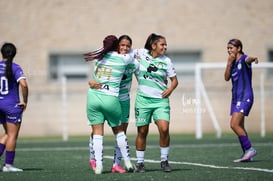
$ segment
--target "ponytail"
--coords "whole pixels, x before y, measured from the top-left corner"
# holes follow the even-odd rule
[[[116,36],[112,35],[108,35],[103,41],[103,48],[98,49],[92,52],[90,52],[83,54],[86,61],[92,61],[96,59],[99,60],[101,60],[105,54],[111,51],[117,51],[118,47],[118,40]]]
[[[1,51],[3,59],[6,59],[6,66],[5,75],[8,80],[12,79],[13,75],[12,70],[12,66],[13,58],[15,57],[16,53],[16,48],[14,44],[10,43],[6,43],[2,46]]]

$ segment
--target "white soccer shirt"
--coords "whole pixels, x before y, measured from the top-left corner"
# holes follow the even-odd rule
[[[133,62],[133,58],[131,55],[127,54],[117,54],[119,53],[112,51],[114,52],[110,52],[105,55],[104,56],[102,60],[96,61],[93,76],[95,81],[99,82],[102,86],[102,88],[100,89],[91,89],[94,91],[108,95],[118,96],[119,95],[120,85],[122,78],[126,69],[127,65]]]
[[[157,98],[162,98],[162,95],[163,91],[167,89],[167,84],[166,86],[165,81],[167,78],[176,76],[176,72],[171,61],[171,59],[164,55],[156,58],[154,58],[150,55],[146,49],[136,49],[134,53],[135,54],[135,58],[138,60],[139,64],[137,72],[138,78],[138,94],[146,97]]]

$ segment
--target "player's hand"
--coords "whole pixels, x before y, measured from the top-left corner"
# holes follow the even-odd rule
[[[231,63],[235,60],[236,56],[235,58],[235,54],[231,53],[232,54],[229,54],[228,58],[228,62]]]
[[[255,64],[258,64],[258,58],[257,57],[253,57]]]
[[[170,96],[173,90],[170,88],[166,89],[162,94],[162,98],[166,98]]]
[[[27,106],[27,103],[23,102],[19,102],[21,103],[16,104],[24,110],[22,111],[25,111]]]
[[[101,84],[93,80],[91,80],[87,83],[89,84],[90,88],[95,89],[100,89],[101,88]]]

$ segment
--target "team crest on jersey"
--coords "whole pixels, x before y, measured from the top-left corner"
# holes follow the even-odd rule
[[[148,62],[150,60],[148,56],[145,57],[145,58]]]
[[[237,66],[238,69],[240,70],[242,68],[242,64],[240,62]]]
[[[159,62],[157,65],[158,68],[163,68],[163,62]]]

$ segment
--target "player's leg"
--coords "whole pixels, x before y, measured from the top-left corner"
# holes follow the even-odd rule
[[[101,97],[103,95],[98,95],[91,92],[93,91],[89,90],[87,98],[87,102],[86,109],[88,120],[88,125],[90,125],[92,129],[90,133],[89,144],[90,151],[89,149],[90,156],[89,161],[91,168],[96,171],[94,172],[97,174],[101,174],[103,169],[102,161],[103,159],[103,145],[104,125],[104,116],[100,109],[100,107],[105,103],[101,102],[105,99]],[[94,165],[94,161],[95,159],[95,163]]]
[[[158,129],[160,142],[159,141],[160,147],[160,151],[161,167],[164,172],[170,172],[171,170],[171,168],[168,162],[169,153],[170,145],[169,125],[170,119],[170,109],[169,102],[164,100],[162,100],[156,104],[157,106],[152,115],[154,119]]]
[[[145,172],[144,161],[145,156],[146,144],[147,137],[149,130],[149,125],[151,122],[151,117],[154,110],[155,109],[148,107],[154,103],[145,97],[137,96],[135,104],[135,116],[137,131],[137,136],[135,141],[136,153],[137,160],[136,165],[136,172],[140,172],[141,173]]]
[[[126,134],[125,133],[122,126],[121,127],[122,112],[119,100],[117,97],[111,96],[112,97],[107,100],[112,102],[110,102],[106,106],[104,112],[105,117],[108,122],[109,125],[112,129],[114,136],[115,134],[116,143],[120,150],[122,156],[124,160],[125,166],[127,170],[127,171],[131,172],[134,170],[130,160],[130,150]]]
[[[133,172],[134,170],[133,166],[131,162],[130,155],[130,148],[129,146],[127,137],[123,130],[121,126],[115,126],[117,127],[112,127],[113,132],[115,135],[117,145],[119,149],[124,160],[126,170],[129,172]]]
[[[114,157],[112,169],[111,168],[112,173],[118,172],[119,173],[123,173],[127,171],[123,168],[122,169],[121,163],[120,165],[122,159],[122,155],[120,149],[117,144],[117,143],[116,141],[114,153]],[[124,131],[125,135],[126,134],[127,126],[128,128],[128,123],[122,123],[121,126]]]
[[[148,125],[140,126],[137,127],[137,135],[135,143],[136,149],[136,155],[137,159],[136,168],[136,172],[140,172],[141,173],[145,172],[144,161],[145,156],[146,144],[147,137],[149,130],[149,123]]]
[[[164,172],[170,172],[171,170],[171,168],[168,162],[169,152],[170,146],[169,148],[170,143],[169,126],[169,122],[164,120],[158,120],[157,119],[156,124],[158,128],[160,139],[160,150],[161,156],[160,154],[161,162],[161,168],[162,168]]]
[[[95,173],[97,174],[101,174],[103,170],[103,142],[104,128],[104,124],[95,124],[97,125],[92,125],[93,141],[93,145],[94,157],[96,161],[96,166]]]
[[[128,125],[130,110],[130,99],[125,101],[120,101],[122,115],[121,122],[122,129],[126,135],[126,133]],[[114,172],[123,173],[126,171],[123,167],[122,169],[121,163],[120,165],[122,159],[122,155],[116,141],[114,152],[114,158],[112,168],[111,170],[113,174]]]
[[[7,172],[24,171],[21,169],[17,168],[13,166],[15,157],[15,150],[18,136],[21,124],[20,122],[13,123],[8,121],[6,125],[7,133],[6,150],[5,165],[2,170],[4,171],[2,172]]]
[[[4,129],[4,133],[0,138],[0,157],[2,156],[5,150],[6,146],[6,144],[8,136],[6,132],[7,132],[6,123],[6,122],[1,121],[5,119],[4,118],[3,116],[2,118],[0,114],[0,124],[2,124]]]
[[[93,146],[93,133],[90,134],[89,145],[89,163],[92,170],[95,171],[96,167],[96,163],[95,158]]]
[[[238,137],[243,153],[242,157],[239,159],[234,160],[234,162],[239,162],[252,161],[254,156],[257,154],[256,150],[253,148],[250,140],[245,129],[244,124],[245,119],[244,118],[244,114],[240,112],[234,112],[232,115],[231,121],[230,122],[230,126],[231,128]]]

